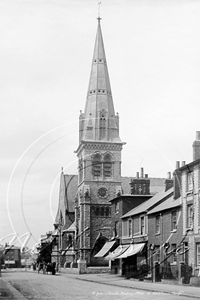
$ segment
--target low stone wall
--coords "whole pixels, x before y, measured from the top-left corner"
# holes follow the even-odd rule
[[[178,280],[174,279],[161,279],[161,282],[167,284],[182,285],[183,283],[182,284],[182,279],[176,279]]]
[[[200,277],[191,277],[190,280],[190,285],[192,286],[196,286],[200,287]]]
[[[85,272],[85,274],[97,274],[106,273],[110,273],[111,271],[110,267],[86,267]],[[62,273],[71,274],[80,274],[78,268],[60,268],[60,272]]]
[[[111,272],[111,268],[109,267],[87,267],[86,270],[86,274],[98,274],[105,273],[109,273]]]
[[[60,268],[60,272],[62,273],[71,274],[79,274],[79,272],[78,268]]]

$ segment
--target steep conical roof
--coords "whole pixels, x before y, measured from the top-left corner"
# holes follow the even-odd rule
[[[104,141],[121,142],[119,137],[118,118],[115,114],[110,83],[105,53],[101,29],[100,22],[100,18],[98,18],[98,24],[95,44],[90,77],[88,90],[84,114],[81,113],[80,120],[82,123],[80,126],[80,132],[81,130],[80,136],[81,140],[88,141]]]

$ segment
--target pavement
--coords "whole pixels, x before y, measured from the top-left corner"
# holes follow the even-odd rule
[[[171,295],[178,295],[182,298],[179,299],[184,299],[184,295],[191,298],[200,299],[200,287],[196,287],[188,285],[180,285],[170,284],[159,282],[139,281],[135,279],[127,279],[119,275],[111,274],[107,273],[101,274],[78,274],[60,273],[59,275],[63,276],[76,278],[78,280],[83,281],[87,281],[96,283],[101,284],[127,288],[134,289],[138,291],[147,291],[161,294],[163,293]],[[21,295],[18,291],[7,282],[3,280],[3,276],[0,279],[0,299],[16,299],[23,300],[28,299]]]
[[[123,277],[119,275],[107,274],[91,274],[73,275],[65,274],[68,276],[75,276],[77,280],[88,281],[103,284],[121,287],[129,288],[137,290],[143,290],[156,293],[162,293],[174,295],[178,295],[182,297],[186,296],[192,298],[200,299],[200,287],[196,287],[188,285],[182,285],[184,284],[179,285],[162,283],[163,282],[155,282],[141,281],[134,279],[126,279]]]
[[[18,291],[11,285],[8,282],[4,281],[2,277],[0,279],[0,299],[14,299],[23,300],[27,300],[27,298],[26,298]]]

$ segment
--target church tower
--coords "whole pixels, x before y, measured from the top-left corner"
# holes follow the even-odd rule
[[[76,237],[78,249],[79,249],[78,258],[86,261],[87,265],[97,265],[102,264],[100,260],[94,258],[95,255],[106,241],[113,236],[110,225],[111,223],[111,209],[109,201],[121,192],[121,152],[123,144],[119,136],[119,116],[115,113],[106,59],[101,29],[100,18],[99,16],[95,44],[88,90],[84,112],[80,112],[79,123],[79,145],[76,151],[78,158],[78,191],[76,201],[75,216],[75,220],[77,228]]]

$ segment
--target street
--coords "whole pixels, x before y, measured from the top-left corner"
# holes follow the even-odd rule
[[[161,292],[154,292],[136,289],[128,288],[81,280],[81,275],[69,274],[58,274],[55,276],[29,271],[7,271],[2,274],[3,280],[8,282],[22,294],[26,299],[43,300],[49,299],[58,300],[65,300],[92,299],[119,300],[117,299],[131,300],[129,299],[140,300],[146,299],[153,300],[163,300],[167,299],[174,300],[182,299],[182,296],[168,294]],[[185,300],[192,298],[184,296]],[[111,275],[111,281],[108,283],[112,283],[113,278]]]

